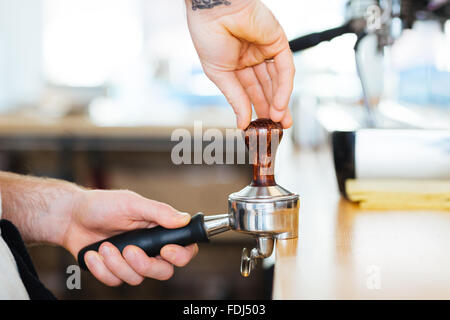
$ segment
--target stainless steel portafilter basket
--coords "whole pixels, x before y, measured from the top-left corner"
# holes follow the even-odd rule
[[[298,237],[298,227],[299,199],[298,195],[294,194],[279,186],[275,185],[266,187],[262,186],[257,187],[253,186],[249,186],[238,192],[230,195],[228,199],[228,203],[229,213],[232,217],[232,229],[238,232],[246,233],[255,236],[256,240],[256,247],[250,250],[243,249],[241,261],[241,275],[248,276],[254,267],[257,258],[265,258],[272,255],[275,239],[286,239]]]

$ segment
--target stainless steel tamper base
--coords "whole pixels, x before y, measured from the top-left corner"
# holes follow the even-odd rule
[[[256,237],[256,247],[251,250],[244,248],[242,253],[241,262],[241,274],[245,277],[247,277],[256,264],[256,259],[269,257],[272,253],[275,239],[286,239],[298,237],[299,201],[299,196],[290,192],[278,185],[272,186],[252,186],[250,185],[238,192],[230,195],[228,199],[228,209],[230,216],[232,229],[239,232],[250,234]]]

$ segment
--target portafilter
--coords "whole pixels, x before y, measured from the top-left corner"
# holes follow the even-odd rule
[[[239,191],[228,196],[228,213],[216,215],[205,215],[199,212],[193,216],[189,224],[184,227],[175,229],[168,229],[161,226],[128,231],[100,241],[87,246],[78,252],[78,262],[83,269],[87,270],[84,258],[86,252],[92,250],[97,251],[102,243],[109,242],[114,245],[122,252],[126,246],[131,245],[137,246],[144,250],[148,256],[155,256],[159,254],[162,247],[168,244],[175,244],[184,246],[195,243],[208,242],[212,236],[231,230],[255,236],[256,246],[250,250],[243,248],[241,262],[241,274],[246,278],[255,266],[257,259],[271,256],[274,246],[275,239],[286,239],[298,237],[299,196],[277,185],[274,178],[274,165],[276,150],[283,134],[281,123],[276,123],[269,119],[258,119],[251,122],[244,133],[250,161],[253,167],[253,178],[250,185]]]

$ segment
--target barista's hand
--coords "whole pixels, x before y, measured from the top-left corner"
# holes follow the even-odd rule
[[[293,81],[295,69],[292,56],[286,36],[278,22],[268,8],[258,0],[228,0],[229,5],[223,4],[210,8],[192,10],[192,0],[186,0],[188,24],[193,41],[206,75],[216,84],[226,97],[236,113],[238,128],[245,129],[251,121],[252,103],[259,118],[270,118],[274,121],[280,121],[285,129],[293,124],[288,105],[293,86]],[[271,58],[275,62],[265,62]],[[204,1],[196,0],[198,4]]]
[[[63,223],[68,226],[62,240],[62,245],[76,257],[79,251],[87,245],[128,230],[151,227],[161,225],[167,228],[177,228],[185,226],[190,220],[189,214],[180,213],[166,204],[147,199],[129,191],[102,191],[98,190],[82,191],[74,196],[70,223]],[[117,248],[109,243],[103,243],[98,252],[90,251],[85,254],[85,261],[90,271],[97,279],[110,286],[116,286],[124,282],[134,286],[141,283],[145,277],[161,280],[167,280],[173,275],[174,269],[173,265],[178,266],[184,266],[197,254],[198,248],[196,244],[185,247],[174,245],[167,245],[161,249],[161,256],[155,257],[148,257],[142,249],[131,245],[126,247],[123,251],[123,256]]]

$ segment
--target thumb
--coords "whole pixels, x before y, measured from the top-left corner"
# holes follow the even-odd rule
[[[164,203],[148,199],[137,195],[137,199],[133,201],[131,213],[134,215],[135,219],[140,219],[144,221],[153,222],[166,228],[179,228],[184,226],[188,224],[191,218],[191,217],[188,213],[180,212],[169,205]]]

